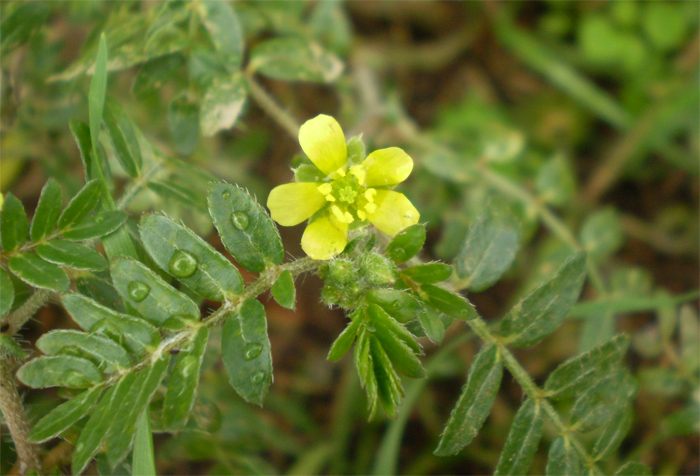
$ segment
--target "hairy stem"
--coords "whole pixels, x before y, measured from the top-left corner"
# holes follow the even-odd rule
[[[254,78],[251,71],[247,77],[248,87],[251,95],[262,109],[271,117],[295,140],[298,136],[300,125],[292,116],[279,105],[276,101]]]
[[[41,464],[36,447],[28,441],[28,437],[30,429],[9,361],[5,358],[0,358],[0,408],[12,439],[18,456],[18,462],[17,464],[19,473],[23,475],[32,469],[40,470]]]
[[[604,474],[597,465],[595,460],[589,453],[585,447],[572,433],[569,427],[564,423],[556,409],[544,396],[544,392],[534,382],[530,376],[503,342],[494,334],[479,316],[466,322],[471,328],[483,341],[497,346],[500,354],[506,367],[528,396],[541,404],[544,411],[559,433],[567,438],[578,452],[585,465],[589,467],[593,474]]]
[[[15,335],[28,320],[42,307],[43,307],[50,298],[53,293],[53,291],[46,289],[38,289],[33,293],[31,297],[18,308],[4,319],[3,325],[7,324],[9,327],[6,333],[7,335],[11,336]]]

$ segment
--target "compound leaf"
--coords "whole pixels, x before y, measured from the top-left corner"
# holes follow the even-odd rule
[[[67,291],[70,285],[70,281],[64,270],[59,266],[45,261],[35,254],[23,254],[10,257],[8,261],[9,269],[20,279],[30,285],[37,288],[49,289],[60,292]]]
[[[189,229],[162,215],[149,214],[142,217],[139,228],[144,246],[159,267],[172,275],[195,292],[208,299],[219,301],[232,298],[243,290],[243,280],[237,268],[210,245]]]
[[[130,258],[120,257],[111,264],[111,274],[116,291],[147,320],[157,326],[162,325],[171,318],[195,321],[199,319],[200,315],[199,308],[191,299],[168,284],[155,273],[143,264]]]
[[[51,263],[64,266],[75,269],[88,270],[97,270],[106,269],[109,265],[105,257],[96,251],[88,247],[67,241],[59,240],[54,240],[38,245],[36,249],[38,255],[45,260]]]
[[[97,401],[101,393],[102,388],[96,386],[74,397],[55,408],[39,420],[34,426],[29,436],[29,440],[35,443],[42,443],[59,435],[88,414]]]
[[[186,423],[190,412],[194,404],[201,366],[209,335],[208,327],[201,327],[197,332],[189,348],[179,352],[173,369],[168,380],[168,388],[163,405],[162,418],[164,428],[168,431],[173,432],[180,430]]]
[[[239,310],[228,317],[224,326],[222,338],[222,357],[229,376],[229,381],[238,394],[248,402],[261,405],[272,381],[272,360],[269,339],[267,333],[267,323],[264,305],[254,299],[248,299],[241,305]]]
[[[60,186],[54,178],[50,178],[42,189],[38,204],[31,224],[30,235],[32,241],[37,242],[53,231],[56,226],[62,207],[62,191]]]
[[[261,272],[266,268],[267,263],[280,264],[284,258],[284,251],[279,233],[274,223],[270,217],[256,201],[245,191],[234,185],[226,184],[216,184],[211,190],[208,196],[209,212],[226,248],[243,267],[254,272]]]
[[[498,350],[495,346],[490,345],[483,348],[477,355],[469,371],[467,382],[462,391],[458,401],[453,410],[443,431],[438,447],[434,453],[439,456],[454,455],[474,439],[490,412],[500,385],[503,373],[503,366]]]
[[[526,295],[511,309],[501,322],[501,332],[508,339],[510,344],[519,347],[525,347],[533,345],[554,331],[566,317],[569,311],[578,298],[585,278],[586,259],[584,253],[577,253],[563,264],[555,276]]]

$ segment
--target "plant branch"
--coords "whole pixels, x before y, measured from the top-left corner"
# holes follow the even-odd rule
[[[13,337],[21,328],[37,311],[39,309],[44,306],[54,292],[47,289],[38,289],[33,293],[31,297],[18,308],[4,319],[3,325],[7,324],[9,327],[6,334]]]
[[[543,390],[536,385],[530,376],[503,342],[494,334],[479,316],[466,322],[477,335],[485,342],[497,346],[500,354],[506,367],[528,396],[541,404],[544,412],[557,429],[559,433],[567,438],[577,451],[583,460],[585,465],[589,467],[594,474],[604,474],[597,465],[595,460],[589,453],[583,444],[573,435],[571,430],[563,421],[557,411],[549,401],[545,398]]]
[[[17,464],[19,473],[23,475],[32,469],[40,470],[41,464],[36,447],[28,441],[28,437],[30,429],[9,361],[5,358],[0,358],[0,408],[12,439],[18,456]]]
[[[262,109],[282,127],[295,141],[298,137],[300,125],[292,116],[279,105],[276,101],[254,78],[251,71],[247,76],[247,83],[251,95]]]

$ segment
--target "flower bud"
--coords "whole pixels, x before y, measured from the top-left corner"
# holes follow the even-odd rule
[[[368,253],[363,257],[360,269],[360,273],[364,278],[368,285],[379,287],[393,285],[398,277],[398,269],[392,260],[378,253]]]

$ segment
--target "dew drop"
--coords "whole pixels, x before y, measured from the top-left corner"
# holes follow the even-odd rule
[[[136,281],[131,281],[128,286],[128,292],[129,296],[133,301],[137,302],[141,302],[147,297],[150,292],[151,288],[146,284],[142,282]]]
[[[201,269],[203,270],[207,270],[209,266],[208,267],[208,263],[202,263],[200,266]]]
[[[95,222],[99,224],[100,224],[104,221],[104,217],[102,216],[98,216],[95,218]]]
[[[395,254],[400,256],[404,254],[404,252],[405,252],[403,248],[398,247],[393,250]]]
[[[259,356],[263,349],[263,345],[256,343],[251,343],[245,346],[244,353],[244,360],[252,360]]]
[[[237,229],[242,230],[246,230],[249,225],[250,219],[248,215],[242,212],[233,212],[231,215],[231,220],[233,224]]]
[[[260,383],[264,380],[266,375],[264,371],[260,371],[253,374],[253,376],[251,378],[254,383]]]
[[[185,278],[191,276],[196,272],[198,264],[197,259],[189,252],[181,250],[176,250],[170,259],[169,266],[170,273],[177,278]]]
[[[61,375],[62,385],[69,388],[78,388],[86,386],[90,383],[89,379],[84,375],[80,372],[76,370],[68,370]]]
[[[222,198],[227,199],[231,198],[230,197],[230,192],[226,191],[222,193]]]

